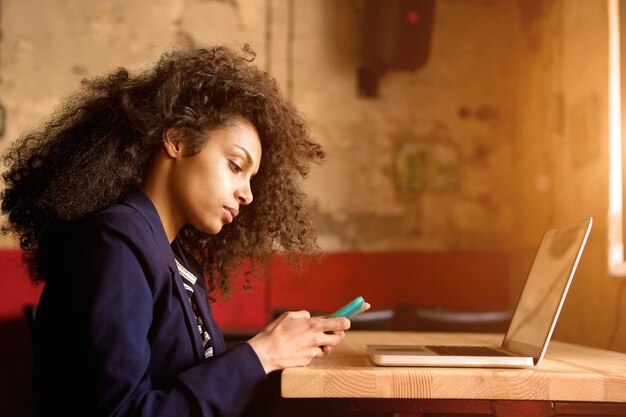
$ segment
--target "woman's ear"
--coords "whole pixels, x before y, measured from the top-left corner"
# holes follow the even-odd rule
[[[174,128],[168,128],[164,131],[162,139],[165,152],[172,158],[177,158],[183,155],[183,149],[182,136],[181,132]]]

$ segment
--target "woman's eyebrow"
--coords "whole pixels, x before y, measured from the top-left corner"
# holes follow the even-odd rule
[[[246,159],[249,165],[253,165],[253,161],[248,151],[243,147],[236,145],[234,146],[239,149],[246,155]]]

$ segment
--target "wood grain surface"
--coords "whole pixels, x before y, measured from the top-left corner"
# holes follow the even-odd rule
[[[549,345],[545,358],[538,366],[531,369],[503,369],[400,367],[378,367],[367,358],[366,344],[477,344],[500,345],[503,335],[466,333],[367,332],[351,331],[347,333],[345,340],[328,355],[314,360],[308,367],[284,369],[281,376],[281,395],[286,398],[399,398],[454,399],[539,400],[574,401],[626,402],[626,354],[553,341]]]

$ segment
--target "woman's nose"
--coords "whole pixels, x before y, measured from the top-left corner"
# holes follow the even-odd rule
[[[237,198],[241,205],[247,205],[251,203],[253,199],[253,196],[251,188],[249,183],[246,183],[246,185],[242,187],[242,188],[237,194]]]

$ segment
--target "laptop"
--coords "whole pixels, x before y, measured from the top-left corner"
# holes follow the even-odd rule
[[[530,367],[538,365],[543,359],[567,293],[592,226],[592,217],[581,221],[545,232],[537,250],[506,334],[500,346],[453,346],[419,345],[367,345],[368,355],[373,363],[382,366],[472,367],[503,367],[507,368]]]

